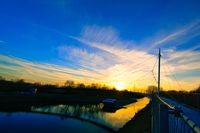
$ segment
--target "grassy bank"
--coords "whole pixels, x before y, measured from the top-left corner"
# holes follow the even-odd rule
[[[118,133],[150,133],[151,131],[151,103],[149,103],[144,109],[137,113],[133,119],[128,122],[125,126],[118,130]]]

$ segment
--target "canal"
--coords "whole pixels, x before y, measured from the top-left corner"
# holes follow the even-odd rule
[[[138,99],[137,102],[132,103],[125,106],[124,107],[113,112],[108,112],[110,111],[103,110],[103,103],[98,104],[88,105],[63,105],[65,104],[46,106],[32,106],[29,112],[0,112],[0,132],[18,132],[22,133],[29,132],[46,132],[50,133],[52,132],[56,132],[60,133],[69,131],[78,132],[84,132],[88,133],[93,132],[100,132],[104,133],[108,132],[115,131],[122,127],[135,116],[135,114],[144,108],[148,104],[150,100],[146,97],[140,99]]]

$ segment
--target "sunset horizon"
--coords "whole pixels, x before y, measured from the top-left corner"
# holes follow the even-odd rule
[[[2,2],[0,12],[1,19],[0,24],[1,29],[0,36],[0,75],[5,78],[10,80],[23,79],[28,82],[38,82],[42,83],[63,85],[68,80],[72,80],[78,83],[90,84],[95,83],[116,87],[120,90],[137,88],[144,89],[152,85],[157,86],[157,71],[158,49],[161,48],[161,85],[164,90],[191,91],[199,87],[200,83],[200,51],[199,39],[200,31],[200,12],[198,6],[189,2],[182,2],[182,11],[177,10],[178,1],[174,2],[173,7],[170,2],[163,4],[160,2],[153,4],[150,2],[143,3],[138,1],[129,3],[117,1],[113,6],[111,2],[97,2],[94,7],[90,2],[74,2],[66,0],[62,0],[58,2],[42,1],[31,1],[27,3],[23,1],[16,3],[14,1],[10,2]],[[11,9],[13,10],[9,10],[10,3],[12,3]],[[141,11],[140,15],[135,11]],[[147,14],[155,14],[150,16]]]
[[[121,133],[200,133],[200,11],[200,0],[0,0],[0,122],[0,133]]]

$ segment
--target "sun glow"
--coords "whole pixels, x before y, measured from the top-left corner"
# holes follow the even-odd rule
[[[118,82],[115,86],[117,90],[124,90],[125,88],[125,84],[121,82]]]

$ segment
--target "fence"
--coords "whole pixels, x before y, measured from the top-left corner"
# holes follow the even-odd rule
[[[200,128],[191,120],[184,114],[184,110],[183,112],[180,107],[174,107],[164,101],[156,94],[152,94],[151,98],[152,100],[152,111],[151,109],[152,117],[152,125],[151,132],[154,133],[200,133]]]

